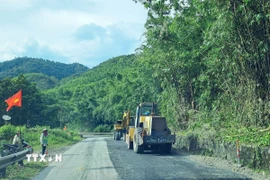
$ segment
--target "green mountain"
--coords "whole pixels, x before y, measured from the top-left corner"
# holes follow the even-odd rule
[[[29,73],[24,75],[26,79],[30,82],[31,82],[35,83],[37,88],[41,90],[44,90],[52,88],[59,84],[60,80],[53,76],[48,76],[41,73]]]
[[[70,76],[74,76],[79,75],[89,70],[89,68],[78,63],[68,64],[41,59],[37,58],[22,57],[16,58],[12,60],[0,63],[0,77],[1,79],[9,77],[12,78],[22,74],[31,82],[35,82],[39,88],[44,89],[50,88],[57,84],[62,79]]]
[[[5,100],[10,97],[20,89],[23,89],[23,103],[22,107],[14,107],[8,112],[12,119],[12,124],[16,125],[23,124],[27,124],[28,126],[43,125],[54,127],[62,127],[67,124],[67,128],[87,130],[92,130],[101,125],[107,125],[109,128],[117,119],[121,119],[124,111],[130,109],[135,115],[135,108],[140,102],[147,101],[157,101],[159,86],[151,76],[151,72],[148,67],[141,63],[134,54],[112,58],[106,61],[84,73],[79,76],[71,76],[64,78],[59,82],[57,78],[39,73],[29,73],[13,78],[0,79],[0,99],[2,103],[0,111],[4,114],[6,105]],[[0,126],[5,122],[1,121]],[[24,115],[20,117],[20,112]],[[30,83],[36,81],[38,83]]]
[[[148,68],[146,68],[137,60],[135,55],[128,55],[126,56],[120,56],[108,60],[78,77],[69,80],[59,86],[44,92],[46,97],[52,99],[51,101],[53,107],[49,109],[47,114],[60,117],[63,123],[69,123],[69,125],[76,125],[88,129],[92,129],[99,125],[106,124],[111,125],[115,121],[122,118],[123,112],[128,109],[132,110],[132,113],[135,114],[135,109],[138,104],[143,101],[157,101],[158,84],[155,86],[154,81]],[[53,106],[53,105],[59,104],[62,106]],[[53,120],[49,122],[59,123]],[[55,110],[53,115],[53,109]]]

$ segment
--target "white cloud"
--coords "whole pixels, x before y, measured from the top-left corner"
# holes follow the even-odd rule
[[[92,67],[97,65],[103,61],[115,56],[133,53],[135,49],[140,43],[140,39],[143,33],[147,13],[144,9],[141,4],[136,4],[131,0],[81,0],[77,1],[67,0],[58,1],[54,0],[48,0],[44,1],[38,0],[0,0],[0,61],[10,60],[15,57],[22,56],[28,56],[53,60],[68,63],[77,62]]]

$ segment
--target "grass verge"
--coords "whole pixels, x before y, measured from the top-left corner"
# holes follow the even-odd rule
[[[2,135],[2,138],[0,140],[1,143],[11,143],[11,138],[14,133],[20,128],[24,138],[33,148],[35,153],[40,154],[41,150],[41,146],[39,140],[40,135],[42,131],[42,129],[47,128],[49,132],[49,147],[48,145],[49,153],[54,152],[60,149],[62,154],[63,147],[69,146],[74,144],[78,142],[82,139],[78,133],[73,131],[64,131],[61,129],[51,129],[48,127],[38,127],[26,129],[25,127],[17,127],[11,126],[7,127],[0,128],[0,136]],[[6,178],[0,177],[0,179],[9,180],[22,180],[31,179],[37,175],[41,171],[49,165],[49,162],[27,162],[27,159],[25,159],[22,167],[16,163],[7,167],[6,172]],[[4,139],[3,137],[10,137]]]

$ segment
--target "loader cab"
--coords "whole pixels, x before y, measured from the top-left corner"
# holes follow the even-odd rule
[[[135,127],[140,127],[142,126],[142,122],[140,122],[140,117],[143,116],[158,116],[158,108],[156,103],[148,102],[146,103],[140,103],[136,110],[135,123]]]
[[[114,130],[121,130],[122,128],[122,120],[117,120],[114,125]]]
[[[116,124],[121,125],[122,124],[122,120],[118,120],[117,119]]]

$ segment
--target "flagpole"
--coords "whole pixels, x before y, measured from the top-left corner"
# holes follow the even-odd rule
[[[21,131],[22,121],[22,107],[20,107],[20,129]],[[21,91],[21,103],[22,101],[22,87],[20,91]]]
[[[21,130],[22,122],[22,111],[20,107],[19,119],[20,117],[20,126],[19,124],[20,128],[19,130],[20,132],[20,150],[22,150],[22,134]]]
[[[20,116],[19,114],[20,118],[20,131],[21,133],[22,120],[22,109],[20,107]]]
[[[22,105],[20,108],[20,131],[21,145],[21,151],[22,149],[22,134],[21,130],[22,124]],[[21,92],[21,103],[22,101],[22,89],[20,90]]]
[[[19,148],[21,152],[23,150],[22,139],[22,134],[21,130],[22,124],[22,107],[20,107],[20,111],[19,115],[20,117],[20,141],[19,145],[20,147]],[[20,161],[17,163],[21,166],[25,165],[24,164],[23,161],[24,160]]]

